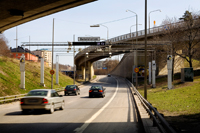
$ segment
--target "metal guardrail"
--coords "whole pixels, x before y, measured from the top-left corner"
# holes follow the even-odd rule
[[[133,90],[140,100],[143,106],[146,110],[150,116],[151,119],[152,117],[153,121],[153,126],[157,126],[159,130],[163,133],[166,133],[167,130],[167,133],[176,133],[176,132],[168,123],[164,118],[157,110],[155,107],[154,107],[144,98],[142,96],[133,85],[130,81],[126,79],[129,85]]]
[[[14,95],[8,96],[0,97],[0,104],[8,102],[12,102],[18,100],[19,100],[24,96],[28,93],[24,94]],[[57,92],[64,91],[64,87],[60,88],[57,88],[55,89]]]

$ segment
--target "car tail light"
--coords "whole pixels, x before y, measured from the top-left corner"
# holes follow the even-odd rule
[[[99,90],[99,92],[103,92],[103,90]]]
[[[92,92],[92,90],[89,90],[89,92]]]
[[[20,99],[20,104],[24,104],[24,99]]]
[[[74,92],[76,89],[75,87]]]
[[[42,103],[46,103],[44,104],[48,103],[48,100],[44,98],[43,99]]]
[[[67,91],[67,89],[64,90]]]

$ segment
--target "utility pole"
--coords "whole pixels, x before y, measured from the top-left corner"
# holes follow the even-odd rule
[[[16,60],[18,56],[17,50],[18,48],[18,43],[17,45],[18,41],[17,29],[17,25],[16,27],[16,40],[15,38],[16,42]]]
[[[30,56],[31,52],[30,49],[30,35],[29,38],[29,59],[30,61]]]
[[[53,24],[52,37],[52,71],[53,69],[53,54],[54,50],[53,52],[54,48],[54,17],[53,19]],[[53,73],[51,76],[51,89],[53,89]]]
[[[147,99],[147,0],[145,0],[145,70],[144,85],[144,98]]]
[[[73,65],[74,77],[74,86],[75,84],[75,46],[73,46]],[[75,34],[73,37],[73,41],[75,42]]]

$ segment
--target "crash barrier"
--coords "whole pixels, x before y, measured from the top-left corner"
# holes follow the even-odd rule
[[[168,123],[164,118],[162,115],[162,114],[159,113],[155,107],[154,107],[144,98],[142,96],[133,85],[130,81],[126,79],[126,81],[127,81],[130,88],[134,95],[137,95],[139,99],[143,106],[150,116],[151,119],[152,117],[153,122],[153,126],[157,126],[160,131],[160,132],[164,133],[168,132],[166,133],[176,133],[176,132]]]
[[[0,97],[0,104],[7,103],[7,102],[11,102],[19,100],[27,94],[28,93],[24,94],[14,95],[8,96]],[[57,92],[64,91],[64,87],[60,88],[57,88],[55,89]]]

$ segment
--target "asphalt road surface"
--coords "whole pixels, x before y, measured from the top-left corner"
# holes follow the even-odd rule
[[[22,114],[20,108],[19,101],[17,102],[1,105],[0,106],[0,133],[72,133],[70,132],[80,133],[84,132],[85,133],[143,133],[144,131],[140,121],[138,121],[138,116],[136,111],[134,102],[128,87],[123,79],[118,79],[111,77],[103,76],[99,76],[96,81],[86,85],[80,87],[81,94],[77,96],[74,95],[64,96],[65,102],[65,110],[57,110],[52,114],[48,114],[48,112],[42,111],[33,111],[28,114]],[[106,89],[106,94],[104,98],[88,98],[89,89],[92,84],[99,85],[103,85]],[[63,92],[60,94],[64,94]]]

